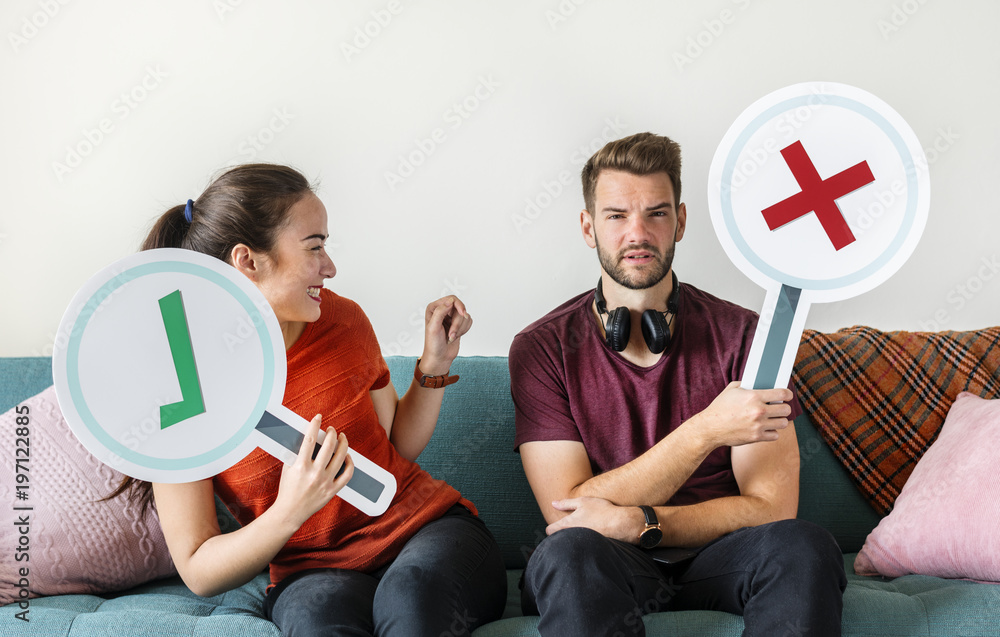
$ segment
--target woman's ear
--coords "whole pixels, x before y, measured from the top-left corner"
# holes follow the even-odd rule
[[[232,248],[229,260],[232,265],[252,281],[256,281],[261,272],[261,264],[260,260],[250,248],[244,244],[238,244]]]

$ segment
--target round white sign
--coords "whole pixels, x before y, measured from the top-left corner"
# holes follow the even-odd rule
[[[183,249],[158,249],[127,256],[97,273],[78,291],[62,319],[53,355],[53,379],[62,412],[77,438],[100,460],[127,475],[150,482],[187,482],[209,478],[232,466],[258,446],[286,462],[294,462],[308,422],[282,406],[286,375],[284,343],[276,316],[261,292],[233,267],[207,255]],[[383,512],[397,489],[392,475],[351,450],[356,474],[339,495],[365,512],[375,515]]]
[[[741,271],[768,291],[744,374],[743,385],[760,389],[787,384],[810,303],[844,300],[870,290],[894,274],[911,255],[926,225],[930,200],[929,169],[918,139],[900,115],[884,102],[859,88],[833,83],[812,82],[790,86],[771,93],[748,107],[727,131],[714,156],[709,173],[709,205],[713,226],[728,256]]]
[[[808,292],[809,302],[828,302],[848,298],[870,290],[896,272],[913,251],[925,227],[929,209],[930,186],[928,165],[917,137],[899,114],[884,102],[863,90],[841,84],[814,82],[790,86],[771,93],[748,107],[727,131],[714,156],[709,175],[709,205],[713,224],[728,256],[749,277],[763,287],[771,287],[777,282]]]

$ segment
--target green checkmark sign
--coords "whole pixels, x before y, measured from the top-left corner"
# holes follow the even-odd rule
[[[175,291],[159,299],[159,306],[182,396],[182,401],[160,406],[160,424],[163,429],[205,412],[204,402],[191,343],[190,334],[180,290]]]

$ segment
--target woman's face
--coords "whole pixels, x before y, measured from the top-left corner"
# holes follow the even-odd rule
[[[336,273],[336,269],[324,246],[328,235],[326,209],[318,197],[310,192],[289,209],[289,221],[279,234],[273,250],[263,260],[261,271],[255,282],[270,304],[281,324],[318,321],[320,315],[320,291],[326,278],[332,278]]]

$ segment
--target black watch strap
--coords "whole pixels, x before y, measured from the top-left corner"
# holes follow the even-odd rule
[[[638,505],[642,511],[645,517],[645,521],[647,526],[656,526],[659,524],[655,511],[651,506],[647,505]]]
[[[651,506],[645,505],[638,505],[645,517],[645,526],[638,539],[639,546],[645,549],[650,549],[658,546],[662,539],[663,535],[655,511]]]

